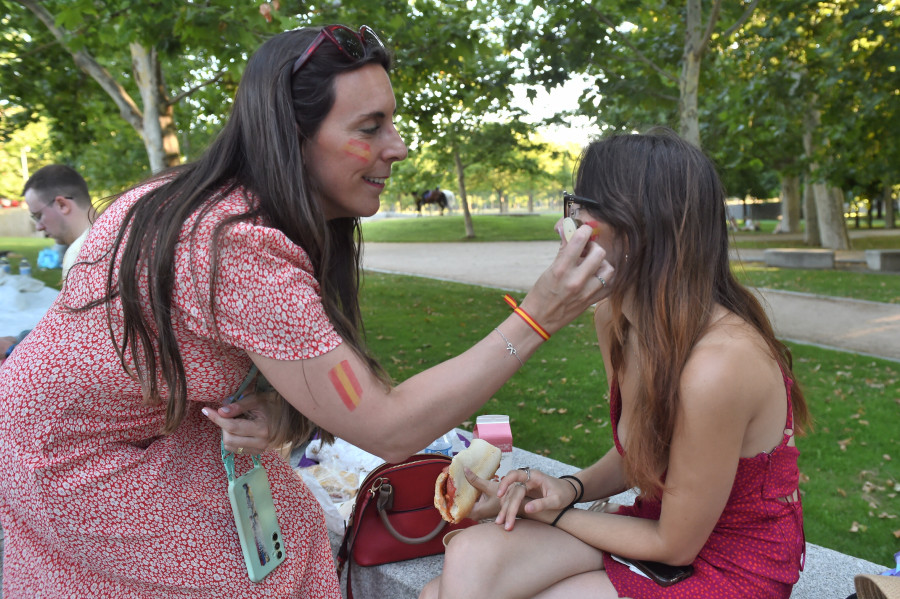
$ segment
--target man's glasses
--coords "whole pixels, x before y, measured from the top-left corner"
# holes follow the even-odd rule
[[[564,218],[572,218],[580,222],[584,220],[581,216],[583,205],[596,210],[601,210],[601,205],[598,201],[569,193],[564,191],[563,194],[563,208]]]
[[[30,216],[34,223],[39,223],[43,216],[45,211],[49,206],[55,202],[55,198],[54,198],[44,204],[40,210],[36,212],[31,212]],[[62,196],[68,200],[72,200],[75,198]]]
[[[326,40],[330,41],[348,58],[355,60],[362,59],[365,55],[365,49],[370,46],[386,49],[383,43],[369,26],[364,25],[359,28],[358,32],[344,25],[330,25],[323,28],[314,40],[295,62],[292,69],[292,75],[298,72],[312,56],[317,48]]]

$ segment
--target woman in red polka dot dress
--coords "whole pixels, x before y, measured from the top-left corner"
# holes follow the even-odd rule
[[[724,194],[713,164],[698,149],[664,128],[645,135],[622,135],[589,144],[583,153],[575,185],[577,196],[566,196],[566,215],[591,225],[596,239],[615,268],[608,297],[596,306],[595,323],[610,390],[610,413],[614,446],[595,464],[571,477],[553,478],[535,470],[512,472],[499,483],[471,479],[492,500],[481,503],[475,516],[495,516],[495,522],[467,529],[449,544],[442,576],[426,586],[421,598],[492,597],[680,599],[787,599],[802,567],[805,547],[794,435],[809,419],[804,399],[793,378],[788,350],[778,341],[758,301],[730,273]],[[673,566],[691,565],[691,575],[666,586],[618,561],[616,557]],[[633,487],[641,491],[634,506],[607,506],[594,510],[576,509],[573,504],[605,498]]]
[[[263,454],[287,558],[259,583],[249,580],[228,495],[220,445],[238,453],[305,439],[313,432],[337,435],[389,461],[401,461],[478,410],[542,343],[543,338],[515,313],[467,352],[392,388],[363,344],[359,315],[359,217],[374,214],[393,163],[406,157],[407,149],[392,123],[396,105],[388,74],[389,54],[371,30],[331,26],[290,31],[268,40],[248,62],[227,124],[203,157],[123,194],[97,219],[56,303],[0,370],[0,516],[5,533],[3,588],[6,599],[70,597],[340,598],[339,588],[323,515],[313,495],[274,451]],[[523,301],[522,307],[551,334],[605,294],[596,275],[610,276],[611,268],[585,226]],[[281,395],[272,405],[237,403],[230,415],[250,412],[269,420],[226,419],[217,411],[255,365]],[[248,458],[238,458],[238,470],[247,468]],[[271,428],[272,439],[258,438]]]

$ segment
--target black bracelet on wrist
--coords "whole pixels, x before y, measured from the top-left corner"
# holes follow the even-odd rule
[[[556,527],[556,526],[558,522],[565,513],[572,508],[574,504],[570,504],[561,510],[551,524],[551,526]]]
[[[578,488],[570,480],[566,480],[572,487],[574,492],[573,499],[568,505],[569,507],[573,505],[578,497]],[[559,479],[563,480],[562,478]]]
[[[573,500],[564,508],[558,514],[551,524],[554,528],[563,515],[569,510],[573,508],[576,504],[581,502],[584,494],[584,485],[578,478],[572,475],[565,475],[558,477],[561,480],[565,480],[571,484],[575,493]],[[576,488],[575,483],[578,483],[578,488]]]
[[[576,494],[575,498],[572,502],[569,507],[573,505],[582,501],[584,494],[584,486],[582,482],[576,476],[572,475],[563,475],[558,478],[574,481],[578,484],[580,490],[576,490]]]

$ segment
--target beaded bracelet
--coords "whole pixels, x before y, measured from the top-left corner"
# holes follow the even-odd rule
[[[513,299],[509,294],[505,294],[503,299],[508,303],[515,313],[519,316],[538,334],[546,341],[550,339],[550,334],[527,313],[523,309],[519,307],[515,299]]]

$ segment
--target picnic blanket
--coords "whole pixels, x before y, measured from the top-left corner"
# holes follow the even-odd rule
[[[42,281],[26,276],[16,275],[0,272],[0,336],[17,336],[21,331],[33,328],[43,316],[55,300],[59,292],[55,289],[46,286]]]

